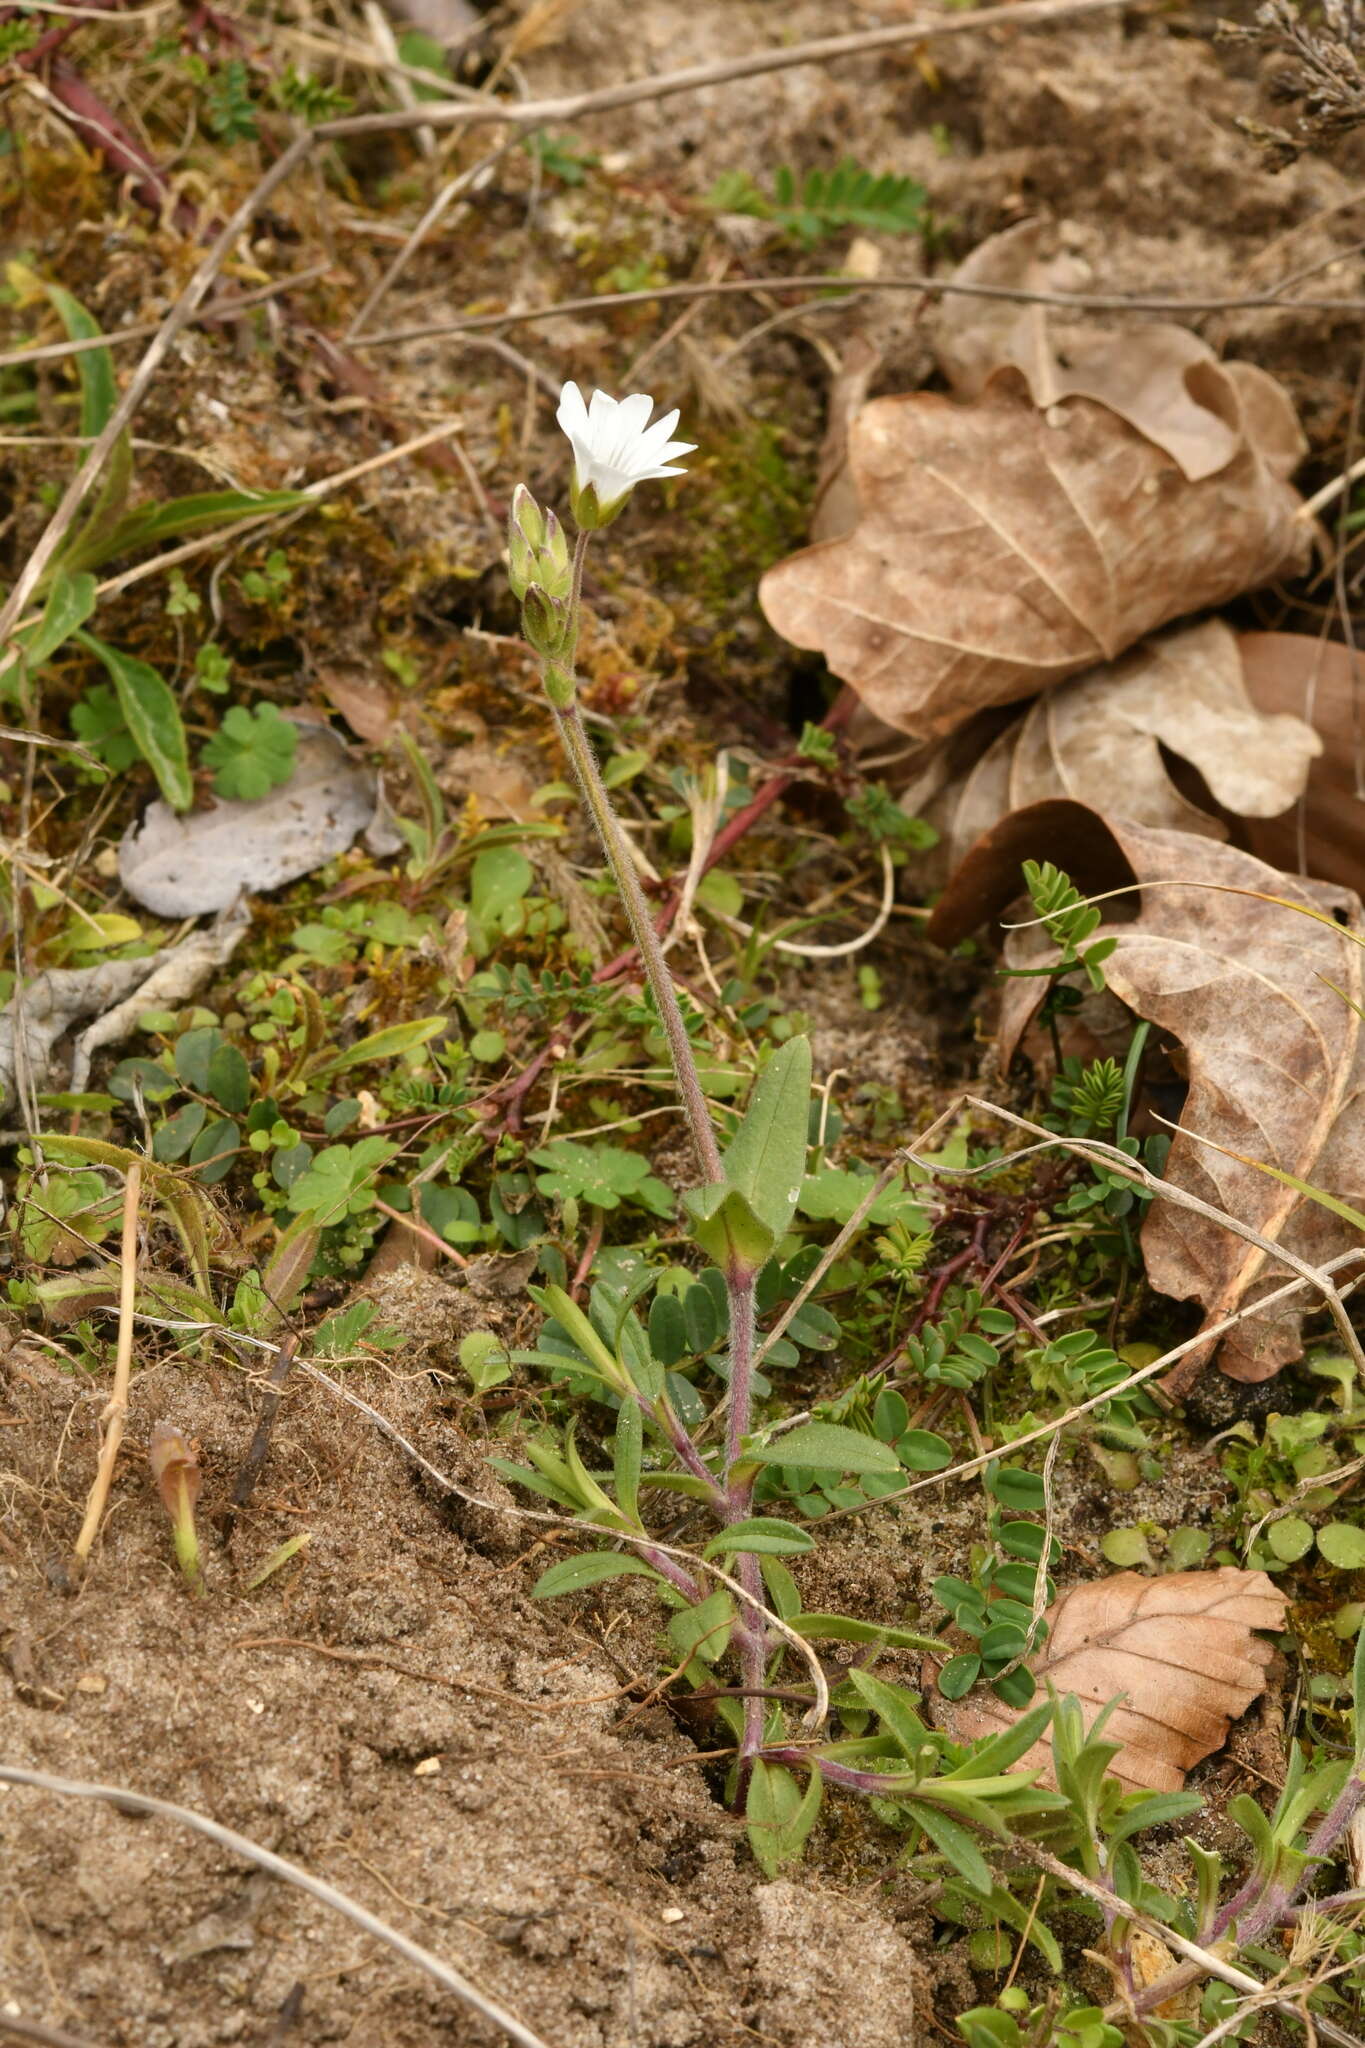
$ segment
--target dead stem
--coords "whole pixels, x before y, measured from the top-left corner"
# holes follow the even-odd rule
[[[0,1782],[71,1797],[107,1802],[121,1812],[165,1818],[192,1829],[236,1855],[301,1890],[343,1916],[413,1964],[521,2048],[549,2048],[545,2041],[453,1967],[381,1920],[356,1901],[318,1877],[195,1810],[120,1787],[61,1777],[0,1763]]]
[[[106,1505],[126,1420],[133,1345],[138,1239],[138,1213],[142,1173],[141,1161],[135,1161],[128,1167],[124,1193],[120,1263],[119,1317],[113,1390],[101,1418],[104,1429],[98,1468],[88,1496],[84,1519],[73,1550],[77,1570],[83,1569],[99,1529]]]

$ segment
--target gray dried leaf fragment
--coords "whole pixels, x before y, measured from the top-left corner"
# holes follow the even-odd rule
[[[178,816],[160,801],[150,804],[141,821],[128,830],[119,848],[119,875],[127,894],[162,917],[193,916],[225,908],[244,891],[257,893],[276,888],[313,870],[349,846],[369,824],[375,810],[375,782],[368,770],[352,761],[344,742],[326,726],[306,725],[301,730],[293,773],[288,782],[256,801],[223,801],[207,811]]]

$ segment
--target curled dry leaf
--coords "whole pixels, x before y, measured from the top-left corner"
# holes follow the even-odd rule
[[[886,723],[920,736],[948,733],[985,707],[1016,701],[1118,656],[1147,633],[1189,612],[1217,605],[1296,567],[1305,554],[1309,535],[1282,471],[1282,450],[1237,403],[1238,452],[1216,475],[1191,483],[1169,456],[1102,404],[1080,397],[1039,412],[1018,371],[996,375],[978,401],[964,406],[934,393],[872,400],[851,424],[848,453],[861,516],[851,534],[807,548],[768,571],[760,598],[774,629],[799,646],[816,649]]]
[[[1266,1574],[1229,1567],[1150,1578],[1129,1572],[1070,1588],[1048,1610],[1049,1638],[1029,1664],[1038,1682],[1093,1709],[1086,1721],[1118,1695],[1124,1698],[1105,1726],[1105,1737],[1123,1745],[1108,1769],[1129,1790],[1176,1790],[1192,1766],[1223,1745],[1231,1725],[1265,1689],[1275,1646],[1253,1632],[1282,1630],[1288,1601]],[[955,1704],[939,1700],[939,1712],[956,1740],[967,1741],[1004,1731],[1018,1720],[1017,1712],[987,1694]],[[1050,1744],[1044,1739],[1027,1751],[1014,1769],[1039,1768],[1039,1782],[1053,1786]]]
[[[1251,850],[1262,859],[1289,872],[1309,874],[1365,895],[1365,736],[1365,653],[1308,635],[1253,633],[1238,636],[1243,672],[1251,700],[1265,712],[1294,714],[1314,727],[1326,745],[1310,767],[1305,801],[1286,817],[1250,823],[1245,834]]]
[[[190,932],[180,943],[136,960],[105,960],[85,968],[48,970],[25,983],[0,1013],[0,1111],[8,1107],[22,1070],[36,1089],[48,1085],[59,1041],[70,1028],[90,1016],[96,1018],[75,1043],[69,1086],[78,1092],[86,1088],[93,1051],[128,1036],[145,1010],[186,1001],[229,959],[249,925],[245,910],[234,910],[203,931]]]
[[[311,871],[348,846],[369,824],[375,809],[375,781],[363,767],[353,762],[343,741],[325,725],[302,725],[291,779],[258,801],[222,801],[207,811],[179,816],[160,800],[151,804],[140,822],[130,827],[119,848],[119,877],[128,894],[160,916],[179,918],[224,909],[243,891],[270,890]]]
[[[1365,995],[1361,900],[1346,891],[1285,875],[1237,849],[1189,834],[1141,828],[1072,802],[1052,801],[1013,814],[978,842],[954,875],[928,929],[938,943],[951,944],[1018,898],[1023,859],[1053,860],[1085,895],[1145,885],[1112,905],[1097,934],[1117,940],[1103,970],[1111,993],[1184,1046],[1189,1091],[1165,1173],[1168,1181],[1316,1266],[1354,1245],[1359,1234],[1350,1223],[1258,1167],[1260,1161],[1354,1207],[1365,1206],[1365,1061],[1358,1005]],[[1158,1198],[1143,1227],[1142,1244],[1149,1280],[1161,1292],[1202,1304],[1206,1329],[1284,1282],[1289,1269],[1213,1220]],[[1245,1381],[1265,1380],[1302,1353],[1301,1325],[1314,1303],[1305,1294],[1245,1320],[1223,1342],[1219,1360],[1227,1375]],[[1006,1062],[1047,984],[1030,980],[1009,983],[1000,1054]],[[1006,952],[1020,966],[1056,953],[1034,925],[1012,935]],[[1190,1383],[1204,1361],[1196,1350],[1167,1381],[1177,1391]]]
[[[361,669],[349,669],[332,666],[318,668],[318,680],[330,703],[359,737],[378,747],[387,746],[398,720],[398,708],[394,693],[383,683]]]
[[[1228,835],[1223,819],[1199,807],[1173,781],[1163,749],[1193,765],[1219,805],[1238,817],[1276,818],[1300,798],[1323,742],[1301,718],[1259,709],[1245,685],[1237,635],[1212,619],[1145,640],[1116,663],[1102,665],[1047,693],[991,739],[967,771],[953,775],[956,736],[944,744],[904,796],[904,806],[937,828],[944,875],[964,856],[979,837],[1010,812],[1052,797],[1074,797],[1105,814],[1221,839]],[[946,772],[950,778],[934,791],[932,780]]]
[[[1252,364],[1221,363],[1203,339],[1179,325],[1154,321],[1107,331],[1065,320],[1046,307],[949,295],[939,319],[935,351],[958,397],[977,398],[999,372],[1012,368],[1023,376],[1035,405],[1045,410],[1070,397],[1096,400],[1169,455],[1191,483],[1215,475],[1236,460],[1248,431],[1276,472],[1287,480],[1308,450],[1282,387]],[[955,280],[1044,292],[1077,292],[1089,282],[1089,268],[1064,252],[1045,259],[1039,254],[1047,224],[1031,219],[986,240],[960,266]]]

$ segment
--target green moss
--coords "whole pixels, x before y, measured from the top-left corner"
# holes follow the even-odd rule
[[[687,533],[689,546],[683,572],[690,587],[727,626],[731,612],[752,609],[757,582],[766,568],[804,543],[813,489],[813,458],[797,458],[784,429],[770,422],[755,421],[708,447],[708,457],[689,477]]]

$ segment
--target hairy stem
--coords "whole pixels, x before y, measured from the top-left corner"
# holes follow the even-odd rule
[[[761,1694],[764,1683],[767,1642],[761,1611],[763,1588],[760,1561],[753,1552],[740,1552],[736,1558],[735,1574],[748,1599],[741,1607],[736,1634],[745,1698],[745,1721],[740,1753],[742,1794],[749,1763],[764,1746],[765,1710]],[[755,1274],[730,1272],[727,1276],[730,1329],[729,1409],[727,1427],[727,1474],[732,1476],[751,1425],[755,1338]],[[727,1476],[724,1518],[727,1525],[746,1519],[752,1509],[753,1481]]]
[[[719,1151],[675,989],[638,876],[630,849],[617,819],[576,704],[554,712],[560,736],[612,870],[661,1018],[680,1096],[702,1172],[707,1181],[716,1182],[723,1178]],[[582,573],[576,558],[576,574]]]

